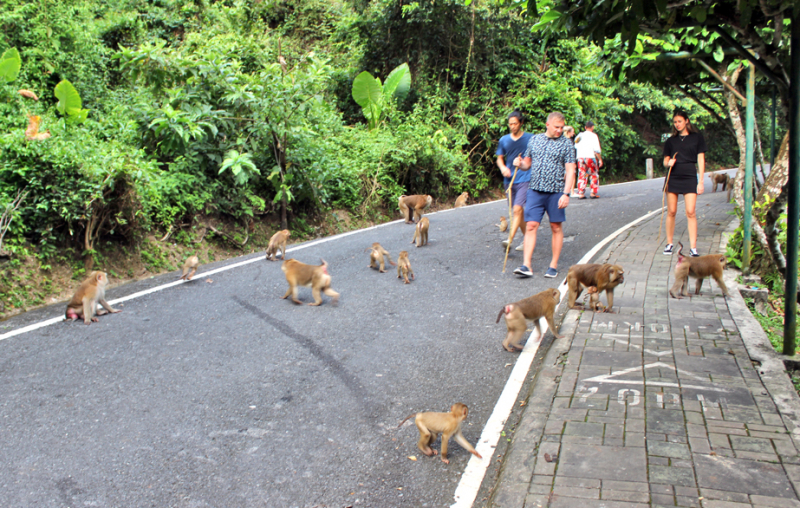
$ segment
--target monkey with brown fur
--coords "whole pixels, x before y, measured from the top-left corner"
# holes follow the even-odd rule
[[[502,346],[509,352],[521,351],[524,347],[519,343],[527,328],[527,320],[533,321],[536,330],[541,338],[542,334],[539,321],[541,317],[545,317],[549,327],[555,337],[559,339],[563,338],[557,331],[554,320],[555,310],[560,300],[560,292],[556,289],[547,289],[532,296],[503,307],[498,315],[496,323],[499,323],[500,318],[505,315],[507,334]]]
[[[370,249],[370,261],[369,268],[379,268],[379,273],[385,273],[385,260],[388,260],[393,267],[395,264],[390,258],[390,253],[383,248],[378,242],[375,242]]]
[[[401,195],[398,201],[398,205],[405,218],[406,223],[414,223],[414,213],[416,212],[418,222],[423,214],[423,210],[427,208],[431,205],[433,198],[429,195],[413,195],[409,196]]]
[[[182,275],[178,280],[191,280],[195,274],[199,265],[199,260],[198,256],[195,255],[188,257],[184,264],[182,271]]]
[[[290,294],[294,303],[302,305],[302,302],[297,298],[298,290],[298,286],[311,287],[314,300],[314,302],[307,305],[317,306],[322,303],[321,292],[333,298],[333,304],[336,305],[340,294],[331,289],[331,278],[327,269],[328,265],[322,258],[320,266],[305,264],[293,259],[289,259],[282,262],[281,268],[285,275],[289,288],[284,296],[280,298],[286,299]]]
[[[505,217],[506,216],[501,216],[499,224],[494,224],[499,228],[500,232],[506,232],[508,228],[508,223]]]
[[[576,305],[576,301],[583,291],[583,287],[588,287],[595,286],[597,293],[605,290],[608,302],[608,306],[604,311],[611,313],[613,305],[613,298],[614,288],[624,281],[624,271],[622,267],[618,265],[606,264],[584,264],[580,265],[574,265],[569,269],[566,280],[569,287],[569,308],[583,309],[583,305]]]
[[[696,278],[696,290],[695,294],[699,296],[704,278],[712,276],[722,290],[725,297],[729,297],[728,291],[722,277],[722,273],[726,265],[726,257],[721,254],[713,254],[696,257],[684,256],[681,253],[683,245],[679,242],[679,247],[677,252],[678,260],[674,271],[675,281],[669,293],[672,298],[680,299],[684,296],[688,296],[688,279],[690,276]]]
[[[589,308],[594,312],[605,312],[605,305],[600,302],[599,292],[595,286],[591,286],[586,289],[588,296],[589,294],[590,299]]]
[[[468,192],[465,191],[456,199],[454,207],[455,208],[466,206],[467,201],[469,196]]]
[[[414,280],[415,276],[410,264],[407,251],[400,251],[397,266],[397,278],[404,278],[404,283],[409,285],[409,275],[411,276],[411,280]]]
[[[266,260],[272,261],[276,260],[277,253],[280,250],[282,254],[282,259],[285,259],[287,241],[291,234],[289,230],[285,229],[277,232],[270,239],[266,252]]]
[[[424,217],[416,224],[414,236],[411,242],[413,245],[416,241],[416,247],[420,247],[427,244],[428,242],[429,219],[426,217]]]
[[[85,324],[90,324],[99,320],[96,316],[104,315],[108,313],[117,313],[122,311],[113,308],[105,301],[105,289],[109,282],[106,272],[94,271],[80,285],[78,289],[68,304],[65,314],[65,319],[73,321],[79,318],[83,318]],[[102,306],[105,310],[98,309],[98,303]]]
[[[456,403],[452,405],[449,413],[433,412],[414,413],[405,418],[398,426],[399,429],[408,419],[415,417],[415,423],[420,434],[420,438],[417,445],[420,451],[427,456],[434,456],[439,453],[429,446],[442,434],[441,445],[441,459],[445,464],[449,464],[449,459],[447,459],[448,443],[450,437],[454,436],[456,441],[465,449],[480,459],[483,458],[464,437],[461,430],[462,421],[468,416],[468,407],[462,403]]]
[[[712,192],[716,192],[717,186],[721,184],[722,188],[721,190],[725,191],[729,185],[730,179],[729,175],[723,171],[719,171],[710,174],[710,178],[713,185]]]

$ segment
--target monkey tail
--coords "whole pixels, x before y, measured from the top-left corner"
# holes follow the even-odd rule
[[[678,242],[678,247],[679,247],[676,253],[678,255],[679,259],[679,260],[683,257],[681,254],[681,253],[683,246],[681,242]]]
[[[496,323],[499,323],[500,319],[506,312],[506,306],[504,306],[499,313],[497,319],[496,318]]]
[[[416,416],[417,414],[418,413],[413,413],[401,421],[397,427],[398,428],[400,428],[405,422],[411,418]]]

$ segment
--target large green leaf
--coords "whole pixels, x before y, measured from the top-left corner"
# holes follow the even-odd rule
[[[354,79],[352,89],[352,95],[357,104],[362,107],[365,115],[371,120],[375,119],[375,115],[380,116],[381,111],[382,87],[379,79],[375,78],[367,71],[363,71]]]
[[[531,27],[531,31],[534,32],[544,27],[562,16],[561,12],[554,9],[550,9],[540,18],[539,22]]]
[[[6,50],[0,58],[0,81],[9,83],[15,80],[18,76],[21,66],[21,58],[17,48],[11,48]]]
[[[386,100],[393,97],[399,102],[405,99],[410,89],[411,79],[410,71],[407,63],[403,63],[392,71],[386,79],[382,89]]]
[[[55,87],[55,97],[59,99],[57,106],[57,110],[63,115],[76,115],[81,114],[82,104],[81,97],[75,88],[68,80],[64,79]]]

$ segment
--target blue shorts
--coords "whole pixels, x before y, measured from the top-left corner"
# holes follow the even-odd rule
[[[512,206],[518,206],[525,207],[528,188],[528,182],[514,183],[512,189]],[[507,185],[505,188],[507,192]]]
[[[558,203],[563,193],[559,192],[553,193],[541,192],[529,189],[527,193],[526,204],[524,215],[525,222],[534,222],[541,223],[544,213],[547,212],[550,223],[558,223],[565,222],[566,218],[565,209],[558,209]]]

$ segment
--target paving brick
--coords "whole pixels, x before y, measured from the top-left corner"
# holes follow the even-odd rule
[[[632,502],[647,503],[650,501],[650,497],[649,493],[645,492],[621,491],[617,490],[601,489],[601,499],[606,500],[623,501]]]
[[[712,489],[700,488],[700,495],[706,500],[718,500],[742,503],[749,503],[749,497],[747,494],[735,492],[723,491]]]
[[[561,487],[555,486],[553,489],[553,498],[564,497],[573,497],[585,499],[600,499],[600,489],[590,489],[567,487]]]
[[[645,492],[645,493],[649,492],[649,485],[646,483],[603,480],[602,482],[601,489],[605,489],[622,491]]]
[[[800,502],[796,499],[778,498],[755,495],[751,495],[750,498],[751,502],[755,505],[773,508],[800,508]]]

